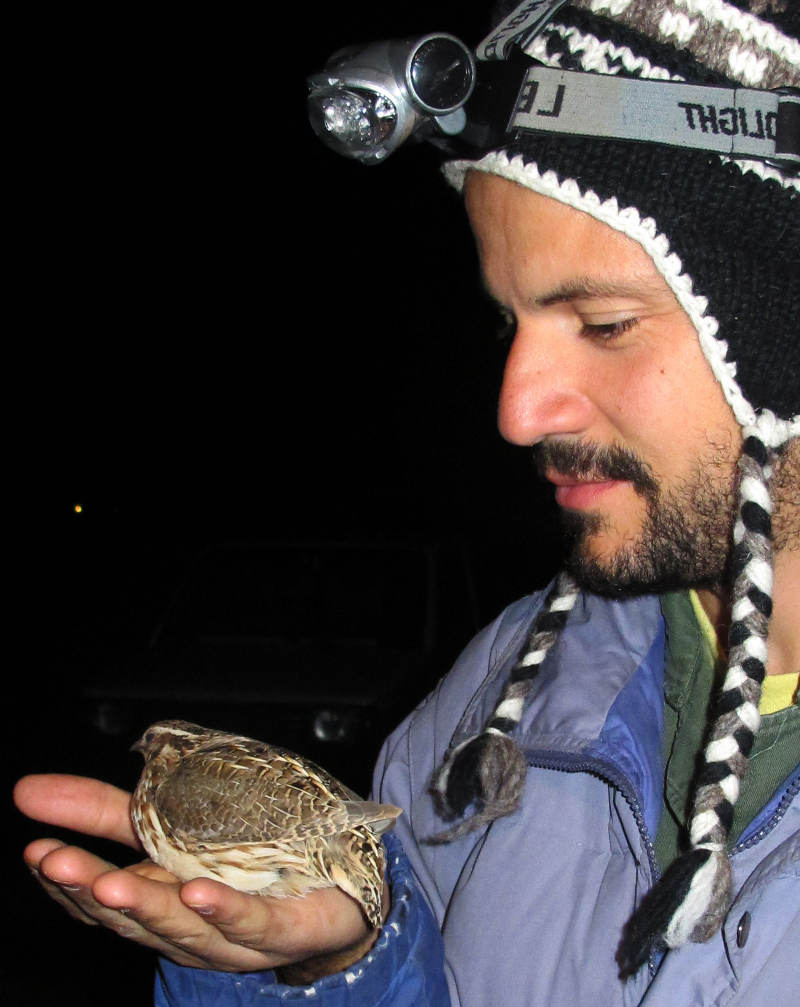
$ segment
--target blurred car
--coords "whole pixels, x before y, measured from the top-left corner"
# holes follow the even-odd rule
[[[293,749],[313,759],[363,793],[368,790],[372,764],[385,734],[429,691],[480,624],[468,552],[457,546],[379,543],[251,542],[214,545],[196,557],[153,631],[145,650],[93,677],[84,687],[94,730],[106,739],[134,740],[153,720],[176,717],[252,736]]]

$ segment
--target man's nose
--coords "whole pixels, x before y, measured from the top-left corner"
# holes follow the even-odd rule
[[[597,411],[585,390],[587,376],[579,347],[566,345],[565,341],[548,334],[541,324],[519,325],[506,362],[498,409],[498,427],[503,437],[510,442],[523,446],[530,446],[551,435],[579,435],[587,431]]]

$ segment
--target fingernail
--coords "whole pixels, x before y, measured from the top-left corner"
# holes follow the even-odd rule
[[[210,917],[216,912],[216,908],[214,906],[206,905],[198,905],[190,904],[190,908],[201,916]]]

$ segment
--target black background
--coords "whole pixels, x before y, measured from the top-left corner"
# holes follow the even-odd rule
[[[502,443],[493,420],[503,358],[496,315],[480,292],[476,261],[460,198],[441,181],[432,149],[405,149],[377,168],[340,160],[316,141],[306,123],[304,78],[341,44],[446,29],[474,44],[485,34],[484,12],[438,0],[434,3],[352,8],[312,3],[265,17],[264,9],[132,6],[81,14],[67,8],[19,33],[25,68],[19,83],[13,209],[20,220],[10,270],[17,308],[8,327],[15,365],[8,368],[11,535],[22,562],[8,568],[16,604],[7,650],[8,788],[25,771],[79,772],[134,786],[138,763],[93,751],[82,728],[81,684],[110,658],[138,648],[192,556],[215,541],[285,540],[457,542],[471,555],[485,621],[509,600],[545,583],[555,567],[553,508],[533,474],[529,452]],[[150,1002],[152,959],[147,953],[70,921],[42,895],[19,861],[25,841],[57,830],[23,821],[9,802],[14,943],[3,978],[7,1004],[140,1004]]]

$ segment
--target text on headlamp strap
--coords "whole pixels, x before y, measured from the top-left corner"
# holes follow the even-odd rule
[[[514,45],[524,49],[528,42],[540,32],[560,8],[564,6],[567,0],[527,0],[517,7],[493,29],[491,33],[476,47],[476,58],[480,60],[505,59]]]
[[[799,95],[744,88],[730,88],[648,80],[637,80],[534,66],[526,72],[507,130],[523,130],[649,142],[714,151],[729,156],[785,161],[800,168],[800,133],[798,129]]]

